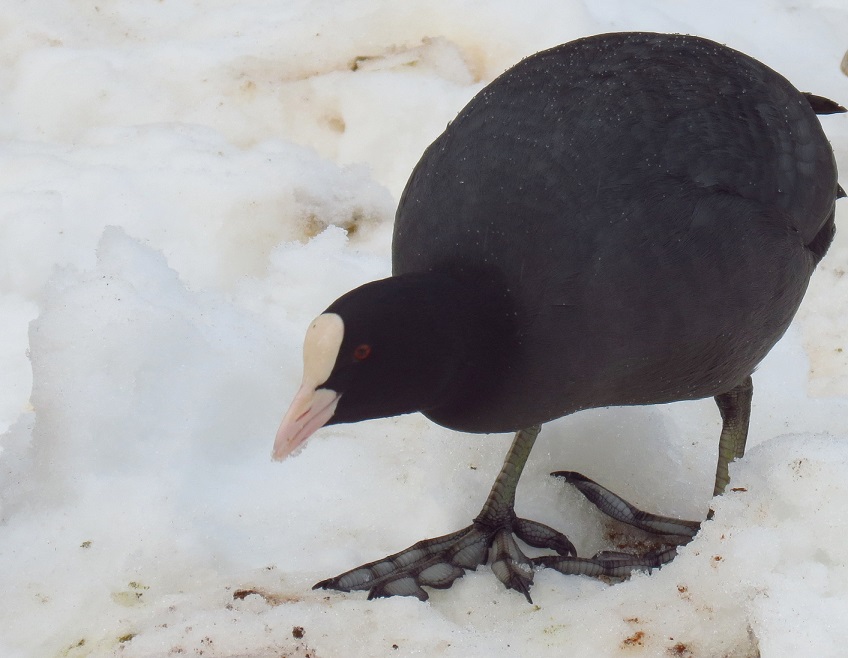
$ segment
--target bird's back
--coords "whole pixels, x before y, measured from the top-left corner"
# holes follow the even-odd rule
[[[662,402],[715,395],[731,388],[748,375],[787,328],[803,296],[812,271],[830,241],[837,184],[832,151],[808,100],[780,75],[747,56],[702,38],[653,34],[594,36],[528,57],[479,93],[425,153],[411,177],[397,212],[393,250],[394,274],[443,269],[461,274],[477,269],[494,271],[505,281],[517,315],[518,335],[498,395],[491,396],[486,414],[477,409],[462,428],[477,431],[506,430],[544,421],[584,407]]]

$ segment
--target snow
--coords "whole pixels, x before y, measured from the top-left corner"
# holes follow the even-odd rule
[[[591,33],[636,29],[699,34],[738,48],[776,68],[802,89],[847,102],[848,80],[838,67],[848,46],[848,7],[840,0],[801,5],[783,0],[698,2],[424,1],[170,0],[131,2],[5,1],[0,14],[0,433],[0,656],[688,656],[841,656],[848,641],[848,318],[848,202],[840,203],[836,243],[815,275],[797,321],[756,373],[749,453],[731,468],[733,492],[710,499],[720,419],[712,401],[583,412],[545,426],[518,490],[518,513],[564,530],[584,555],[611,546],[618,531],[573,490],[547,475],[555,469],[581,470],[647,510],[693,518],[716,515],[670,565],[617,585],[540,570],[529,604],[482,568],[424,602],[310,590],[314,582],[468,523],[480,509],[511,437],[459,435],[414,416],[322,429],[298,456],[278,465],[269,456],[276,427],[299,382],[304,329],[336,296],[359,284],[388,274],[392,215],[405,180],[424,148],[484,84],[526,54]],[[848,117],[822,117],[843,171],[848,171]]]

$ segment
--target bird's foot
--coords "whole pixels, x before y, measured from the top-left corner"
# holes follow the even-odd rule
[[[635,570],[656,568],[672,560],[678,547],[690,541],[698,531],[700,523],[656,515],[642,511],[593,481],[577,473],[561,471],[552,474],[566,479],[602,511],[612,518],[662,537],[665,548],[642,555],[608,551],[603,551],[590,558],[579,558],[572,543],[561,533],[543,524],[514,516],[512,506],[490,502],[470,526],[456,532],[432,539],[425,539],[402,551],[320,582],[313,587],[343,591],[368,591],[368,598],[395,596],[413,596],[423,601],[429,597],[424,587],[447,589],[466,572],[489,561],[494,574],[507,588],[519,591],[531,602],[529,591],[533,581],[535,567],[546,567],[571,575],[623,578]],[[551,550],[558,554],[529,558],[519,547],[516,538],[533,547]]]
[[[624,578],[634,570],[643,569],[649,570],[659,567],[673,559],[679,546],[686,544],[696,535],[700,527],[700,522],[676,519],[642,511],[592,480],[578,473],[567,471],[552,472],[553,476],[561,477],[574,486],[591,502],[603,512],[614,519],[661,537],[666,548],[641,555],[608,551],[600,552],[590,559],[567,556],[544,556],[533,559],[534,565],[551,568],[569,575],[586,575],[598,577]]]
[[[529,589],[533,581],[535,561],[526,556],[515,541],[515,537],[532,546],[556,551],[560,558],[575,554],[574,546],[564,535],[543,524],[513,516],[495,523],[480,517],[471,525],[459,531],[433,539],[425,539],[402,551],[377,561],[366,564],[335,577],[317,583],[313,588],[333,589],[342,591],[369,590],[368,598],[395,596],[414,596],[423,601],[429,597],[423,586],[447,589],[467,570],[474,570],[489,557],[493,573],[508,588],[522,592],[530,603]]]

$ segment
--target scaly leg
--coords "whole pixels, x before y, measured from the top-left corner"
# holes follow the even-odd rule
[[[678,546],[688,543],[699,530],[701,523],[656,515],[640,510],[602,486],[576,472],[560,471],[551,474],[562,478],[574,486],[602,511],[612,518],[651,533],[663,536],[670,548],[661,551],[640,556],[606,551],[599,553],[590,560],[568,557],[546,556],[535,559],[533,563],[569,574],[622,577],[635,569],[649,569],[658,567],[674,558]],[[714,488],[714,496],[722,494],[729,482],[728,466],[731,461],[744,455],[750,417],[752,394],[752,380],[749,375],[743,382],[726,393],[715,396],[723,422],[719,445],[719,451]]]
[[[750,418],[753,387],[750,375],[743,383],[727,392],[715,397],[723,422],[719,445],[719,452],[713,496],[717,496],[724,492],[729,482],[729,476],[728,469],[729,463],[743,456],[745,451]]]
[[[318,583],[313,587],[343,591],[368,590],[370,598],[398,595],[413,596],[425,601],[429,597],[423,587],[447,588],[468,569],[473,570],[489,558],[494,573],[507,588],[519,590],[531,602],[529,590],[533,582],[533,566],[549,567],[567,574],[616,577],[624,577],[636,569],[652,569],[668,562],[675,556],[677,547],[690,541],[700,529],[700,522],[680,520],[644,512],[595,482],[577,473],[565,471],[551,473],[567,480],[610,517],[663,537],[670,548],[641,556],[604,550],[590,559],[577,557],[573,544],[562,534],[544,524],[516,517],[514,507],[517,484],[540,428],[536,426],[517,432],[504,464],[480,513],[469,527],[434,539],[425,539],[400,552]],[[715,495],[722,493],[728,482],[728,463],[744,454],[750,413],[752,384],[749,376],[741,385],[715,398],[723,419],[715,484]],[[518,547],[514,535],[532,547],[551,549],[558,554],[529,559]]]

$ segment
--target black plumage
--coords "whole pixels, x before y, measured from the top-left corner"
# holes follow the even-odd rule
[[[829,99],[799,92],[784,77],[742,53],[698,37],[624,32],[586,38],[533,55],[500,76],[475,97],[421,157],[399,202],[393,238],[393,277],[351,291],[327,308],[344,326],[330,374],[314,388],[333,396],[326,423],[348,422],[418,411],[445,427],[472,432],[518,431],[588,407],[649,404],[716,396],[725,423],[715,491],[724,490],[727,462],[743,453],[751,395],[750,374],[790,325],[815,267],[833,239],[835,200],[841,194],[833,154],[816,115],[846,111]],[[370,589],[372,595],[423,594],[420,585],[446,586],[475,562],[457,558],[456,539],[444,550],[442,537],[320,584],[341,589]],[[534,435],[513,450],[483,512],[465,532],[474,547],[496,545],[513,567],[524,558],[510,544],[512,532],[529,543],[568,555],[567,540],[550,529],[515,518],[510,499]],[[309,435],[294,423],[300,407],[281,426],[278,442],[297,444]],[[506,585],[527,591],[532,576],[494,570]],[[569,475],[575,486],[590,487],[575,474]]]
[[[682,36],[623,34],[589,38],[531,56],[483,90],[424,153],[401,198],[394,231],[393,274],[448,270],[460,278],[472,269],[492,269],[493,286],[505,286],[516,317],[515,334],[499,349],[507,351],[511,376],[501,378],[487,405],[471,417],[459,411],[442,418],[436,409],[427,413],[436,421],[466,431],[508,431],[546,421],[585,407],[666,402],[717,395],[742,381],[786,330],[804,294],[809,277],[831,240],[837,183],[833,154],[810,104],[784,78],[749,57],[705,40]]]

